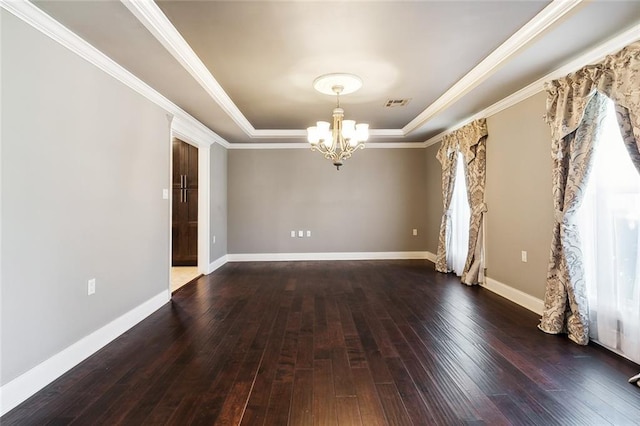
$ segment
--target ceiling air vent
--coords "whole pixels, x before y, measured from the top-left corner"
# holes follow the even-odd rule
[[[405,106],[409,103],[411,99],[407,99],[390,99],[385,103],[385,107],[389,108],[394,107],[401,107]]]

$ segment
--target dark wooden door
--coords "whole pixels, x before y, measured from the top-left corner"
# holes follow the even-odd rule
[[[198,152],[197,148],[174,138],[173,145],[173,169],[172,196],[173,200],[172,223],[172,266],[197,266],[198,192]]]

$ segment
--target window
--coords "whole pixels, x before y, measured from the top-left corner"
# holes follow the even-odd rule
[[[592,172],[588,181],[584,199],[578,215],[578,223],[583,249],[590,322],[590,337],[600,343],[639,363],[640,360],[640,175],[634,166],[625,147],[617,124],[614,104],[609,100],[602,136],[595,144]]]
[[[464,156],[458,151],[457,158],[456,173],[454,183],[452,197],[450,205],[450,233],[448,237],[446,254],[447,256],[447,268],[455,272],[457,276],[461,276],[466,262],[469,246],[470,209],[468,200],[465,173],[465,165]]]

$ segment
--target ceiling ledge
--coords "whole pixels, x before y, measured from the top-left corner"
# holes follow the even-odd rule
[[[257,150],[290,149],[310,149],[310,145],[307,143],[234,143],[229,145],[229,149],[234,150]],[[365,146],[366,149],[407,149],[424,148],[426,147],[424,142],[401,142],[397,143],[389,142],[368,142]]]
[[[192,76],[227,114],[244,132],[250,139],[272,139],[295,138],[303,136],[304,130],[255,129],[235,104],[182,36],[154,1],[120,0],[127,8]],[[371,129],[371,135],[387,137],[405,137],[479,85],[494,73],[522,48],[583,1],[581,0],[555,0],[488,56],[421,113],[401,129]]]
[[[196,142],[204,144],[216,143],[228,149],[274,149],[309,148],[307,143],[230,143],[207,127],[141,80],[28,1],[18,1],[0,0],[0,6],[15,16],[129,87],[168,112],[173,116],[173,124],[179,132],[192,135]],[[404,142],[400,143],[386,142],[369,142],[367,148],[424,148],[439,142],[444,135],[478,118],[489,117],[543,90],[545,82],[561,77],[588,64],[593,63],[639,39],[640,23],[604,42],[554,71],[500,101],[464,120],[435,136],[423,142]],[[284,138],[306,137],[305,130],[256,130],[252,128],[261,138]],[[390,137],[403,137],[407,134],[401,129],[370,129],[371,136]]]
[[[218,135],[140,79],[48,15],[29,1],[0,0],[0,6],[24,22],[122,83],[163,109],[172,115],[174,125],[178,125],[181,131],[192,135],[192,139],[199,144],[206,145],[217,143],[225,147],[229,147],[229,143],[225,139]]]
[[[290,139],[307,138],[307,130],[287,129],[256,129],[251,136],[251,138],[260,139]],[[401,129],[370,129],[369,134],[373,137],[378,137],[399,138],[407,136]]]
[[[479,85],[494,73],[521,49],[579,4],[582,0],[565,0],[561,1],[553,1],[532,19],[483,60],[467,74],[458,81],[432,104],[403,128],[404,133],[409,133],[417,129],[433,117],[441,112]]]
[[[256,130],[240,111],[183,37],[172,24],[153,0],[140,1],[128,0],[121,0],[121,2],[192,76],[223,109],[232,119],[248,136],[252,137]]]
[[[446,130],[432,137],[424,142],[426,148],[441,141],[443,136],[477,119],[490,117],[544,90],[545,83],[565,76],[585,66],[602,60],[605,56],[616,52],[636,41],[640,40],[640,23],[630,28],[618,35],[598,45],[567,63],[525,87],[490,106],[457,123]]]

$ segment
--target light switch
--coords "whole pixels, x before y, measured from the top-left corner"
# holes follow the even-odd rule
[[[309,237],[311,237],[311,231],[309,230],[306,231],[306,236]]]
[[[166,200],[169,199],[169,190],[165,188],[166,189],[162,189],[162,198]]]
[[[521,261],[526,263],[527,261],[527,251],[521,251]]]
[[[295,238],[296,236],[296,231],[294,230],[292,230],[290,235],[291,235],[292,238]]]
[[[303,230],[299,230],[298,233],[298,237],[302,238],[303,236],[304,238],[304,232]]]
[[[413,233],[412,231],[413,236],[417,236],[418,235],[418,231],[417,229],[413,229]]]

